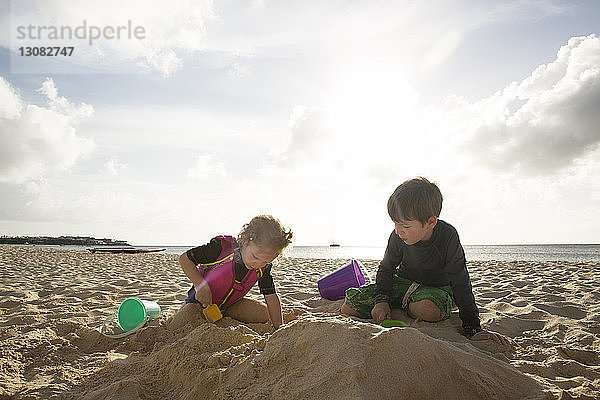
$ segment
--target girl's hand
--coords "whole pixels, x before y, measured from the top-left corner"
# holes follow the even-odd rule
[[[202,282],[197,286],[195,290],[196,290],[195,299],[199,302],[205,307],[209,306],[212,302],[212,293],[209,286],[206,281],[202,280]]]
[[[391,309],[388,303],[386,302],[381,302],[376,304],[375,305],[371,311],[371,315],[374,320],[377,324],[381,323],[384,319],[388,319],[391,318]]]

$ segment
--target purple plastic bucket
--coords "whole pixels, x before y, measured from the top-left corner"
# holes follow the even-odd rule
[[[359,265],[358,261],[353,259],[349,264],[345,266],[325,277],[321,278],[318,282],[318,287],[321,297],[330,300],[339,300],[345,298],[345,292],[348,288],[355,287],[359,287],[365,284],[365,279]]]

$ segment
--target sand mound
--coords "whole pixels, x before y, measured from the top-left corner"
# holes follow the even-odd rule
[[[201,324],[179,339],[145,355],[135,355],[113,362],[94,374],[70,393],[72,397],[88,400],[103,399],[142,399],[159,398],[206,399],[229,398],[247,399],[260,398],[310,399],[336,398],[355,399],[429,398],[492,399],[538,399],[549,398],[542,384],[512,367],[473,348],[468,352],[443,341],[432,338],[413,328],[387,330],[371,324],[366,324],[339,317],[312,317],[293,321],[266,338],[244,325],[224,326]]]

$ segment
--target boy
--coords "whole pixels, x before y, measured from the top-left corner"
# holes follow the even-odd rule
[[[388,199],[388,212],[396,227],[389,238],[387,247],[376,276],[376,283],[358,288],[347,289],[345,301],[341,309],[343,313],[364,318],[371,316],[378,323],[391,316],[391,307],[408,308],[408,312],[411,317],[431,322],[441,321],[449,317],[453,308],[457,304],[465,336],[473,340],[482,340],[491,339],[501,344],[508,345],[508,339],[496,333],[482,330],[462,247],[457,232],[454,227],[438,218],[442,207],[442,195],[437,185],[422,177],[403,182]]]

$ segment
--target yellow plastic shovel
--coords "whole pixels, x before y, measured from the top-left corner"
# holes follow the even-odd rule
[[[214,323],[215,322],[222,318],[223,316],[220,310],[216,304],[212,304],[206,307],[203,307],[203,313],[205,318],[209,321]]]

